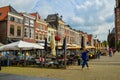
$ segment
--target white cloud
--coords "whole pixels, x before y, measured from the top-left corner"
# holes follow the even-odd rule
[[[112,31],[114,23],[109,23],[111,24],[104,23],[104,24],[97,26],[95,27],[97,27],[96,31],[93,31],[93,34],[98,36],[97,37],[97,38],[103,41],[103,40],[107,40],[108,32],[110,28]]]
[[[76,8],[80,10],[81,9],[86,9],[91,6],[92,6],[92,2],[88,1],[87,0],[84,4],[80,5],[76,5]]]
[[[73,22],[77,24],[84,24],[84,19],[81,18],[76,16],[73,16],[72,19]]]
[[[18,11],[21,11],[30,12],[33,7],[35,4],[35,0],[1,0],[0,2],[0,6],[6,6],[10,5],[14,7],[12,8],[14,8]]]
[[[100,0],[95,0],[95,4],[98,6],[102,6],[102,1]]]
[[[40,15],[45,18],[45,16],[46,18],[48,14],[53,14],[54,10],[47,2],[42,4],[42,6],[38,6],[40,5],[38,1],[35,6],[34,4],[34,6],[32,10],[32,11],[39,12]]]
[[[102,14],[102,16],[99,16],[98,19],[103,22],[104,20],[105,22],[105,18]]]

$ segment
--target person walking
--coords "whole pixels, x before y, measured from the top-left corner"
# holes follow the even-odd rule
[[[98,49],[97,55],[98,59],[100,59],[101,53],[100,49],[99,51]]]
[[[112,57],[113,51],[111,47],[109,50],[109,57]]]
[[[89,51],[87,49],[84,49],[83,53],[82,51],[82,61],[83,59],[82,67],[82,71],[85,66],[86,65],[89,70],[88,59],[89,61],[89,56],[88,55]]]

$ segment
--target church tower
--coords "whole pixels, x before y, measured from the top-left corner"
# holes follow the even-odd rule
[[[119,48],[120,50],[120,0],[116,0],[115,13],[115,45],[117,49]]]
[[[116,7],[120,7],[120,0],[116,0]]]

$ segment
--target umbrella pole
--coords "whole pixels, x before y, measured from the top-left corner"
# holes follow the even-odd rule
[[[47,51],[45,51],[45,58],[44,67],[46,67],[46,57]]]
[[[58,41],[56,41],[56,45],[57,43],[56,48],[56,59],[57,63],[56,67],[59,68],[59,64],[58,57]]]
[[[66,50],[64,50],[64,67],[66,70]]]
[[[24,66],[26,66],[26,52],[28,51],[25,51],[24,54]]]
[[[41,57],[40,55],[41,59],[41,67],[43,67],[43,51],[41,51]]]

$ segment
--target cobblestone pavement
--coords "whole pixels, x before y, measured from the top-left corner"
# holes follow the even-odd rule
[[[0,73],[0,80],[57,80],[59,79],[46,78],[37,77],[27,76],[16,75],[10,74],[6,74]]]

